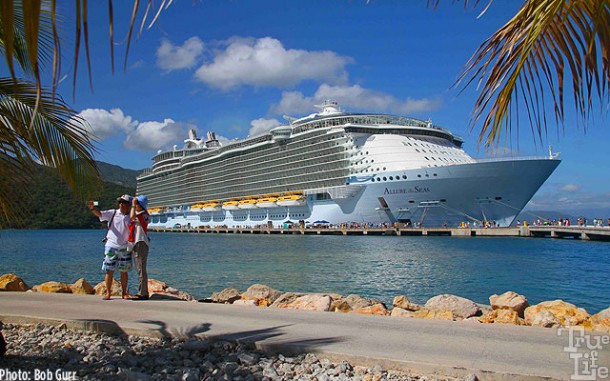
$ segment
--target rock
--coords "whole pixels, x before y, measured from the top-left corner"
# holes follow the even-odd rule
[[[37,285],[32,288],[35,292],[58,293],[72,293],[70,286],[60,282],[50,281],[44,283],[40,285]]]
[[[215,302],[220,303],[226,303],[230,304],[237,300],[241,298],[241,294],[242,292],[234,288],[226,288],[221,291],[213,293],[210,298]]]
[[[479,381],[478,377],[474,374],[470,374],[466,377],[465,377],[463,381]]]
[[[381,303],[378,303],[371,306],[363,307],[358,308],[354,309],[352,313],[355,313],[371,315],[379,315],[384,316],[388,314],[388,312],[385,306]]]
[[[525,322],[527,325],[543,327],[548,328],[553,328],[560,327],[561,323],[559,319],[557,319],[553,313],[547,310],[542,310],[535,312],[529,312],[528,314],[528,309],[526,309],[525,314]]]
[[[333,300],[331,304],[330,311],[335,312],[348,313],[352,311],[353,311],[352,307],[350,306],[348,302],[347,302],[341,298],[341,299],[337,300]]]
[[[122,289],[120,283],[115,279],[113,279],[113,281],[111,293],[112,296],[121,296],[122,294]],[[106,293],[106,286],[104,281],[103,281],[99,283],[94,287],[95,293],[95,295],[105,295]]]
[[[593,315],[600,319],[610,319],[610,307],[603,310],[601,311],[595,315]]]
[[[411,303],[407,297],[403,295],[399,295],[394,298],[393,302],[393,306],[404,310],[411,311],[416,311],[421,309],[421,306],[417,305],[418,304]]]
[[[241,298],[247,300],[256,300],[259,306],[268,306],[272,304],[276,299],[280,297],[281,292],[270,287],[265,285],[258,284],[254,284],[247,289],[246,292],[241,295]]]
[[[489,299],[492,309],[495,310],[501,309],[510,310],[517,312],[518,316],[522,318],[524,317],[524,311],[529,305],[527,298],[524,296],[516,293],[512,291],[508,291],[500,295],[495,294],[489,297]]]
[[[271,305],[271,307],[282,308],[288,308],[287,306],[298,298],[305,295],[304,293],[300,293],[288,292],[283,294],[274,301]]]
[[[169,286],[165,283],[154,279],[148,279],[148,287],[149,293],[161,293],[166,292],[167,287]]]
[[[0,291],[26,291],[30,289],[24,281],[19,277],[14,274],[10,273],[9,274],[5,274],[0,277]]]
[[[592,325],[592,330],[601,332],[610,333],[610,308],[605,309],[596,314],[591,317]]]
[[[477,320],[483,323],[494,323],[505,324],[522,325],[526,325],[523,319],[519,317],[517,311],[506,309],[498,309],[491,311],[487,311]]]
[[[308,294],[299,297],[290,303],[286,304],[285,307],[277,307],[280,308],[284,308],[301,310],[318,311],[329,311],[331,304],[332,300],[330,296],[326,295],[316,294]]]
[[[90,295],[95,294],[95,290],[94,289],[84,278],[79,278],[74,284],[70,285],[70,286],[72,293],[77,294],[85,294]]]
[[[448,310],[431,310],[423,308],[423,309],[413,312],[413,317],[416,318],[430,319],[441,320],[454,320],[455,316],[452,311]]]
[[[561,300],[555,300],[542,302],[534,306],[528,307],[525,311],[525,322],[529,325],[537,325],[546,327],[551,326],[555,326],[557,320],[561,326],[569,327],[572,326],[583,326],[588,329],[592,328],[591,318],[587,311],[574,305]],[[548,312],[556,319],[552,319],[550,315],[545,313],[541,315],[544,310]]]
[[[231,304],[238,306],[252,306],[256,307],[258,305],[256,300],[251,300],[239,299],[241,300],[237,300]]]
[[[404,317],[413,318],[414,316],[414,311],[412,311],[400,308],[401,307],[394,307],[391,312],[390,316],[395,317]]]
[[[362,297],[359,295],[352,294],[342,299],[354,310],[365,307],[369,307],[378,304],[382,303],[381,302],[376,300]]]
[[[464,319],[480,314],[480,309],[477,304],[472,301],[462,297],[448,294],[442,294],[444,295],[439,295],[432,298],[427,301],[424,307],[429,310],[446,310],[451,311],[454,316]]]

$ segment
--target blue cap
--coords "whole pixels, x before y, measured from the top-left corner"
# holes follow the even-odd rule
[[[140,195],[136,197],[136,198],[139,204],[143,209],[147,210],[147,206],[148,200],[146,196],[144,195]]]

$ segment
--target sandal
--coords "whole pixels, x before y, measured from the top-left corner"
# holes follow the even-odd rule
[[[103,297],[102,300],[111,300],[111,296],[109,295],[107,295]]]

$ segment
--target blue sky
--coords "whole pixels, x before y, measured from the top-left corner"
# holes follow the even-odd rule
[[[70,104],[87,119],[98,139],[96,159],[127,168],[140,169],[150,166],[150,159],[157,150],[181,146],[189,128],[196,128],[200,136],[212,130],[225,141],[259,134],[284,121],[281,115],[301,116],[313,112],[312,105],[326,99],[338,100],[344,110],[360,112],[384,112],[431,120],[465,138],[465,150],[478,159],[491,154],[477,144],[478,129],[469,130],[469,121],[476,96],[476,88],[470,88],[460,94],[452,85],[468,59],[481,43],[516,13],[520,2],[495,1],[481,17],[477,18],[483,7],[466,11],[461,4],[444,3],[435,10],[427,8],[424,1],[262,1],[174,1],[155,24],[131,44],[126,72],[123,65],[127,27],[131,12],[131,2],[114,2],[115,30],[115,75],[111,73],[106,2],[89,2],[91,52],[94,90],[89,89],[84,53],[79,64],[76,98],[72,98],[72,51],[69,43],[64,45],[63,73],[69,77],[61,83],[59,91]],[[605,164],[608,160],[608,117],[596,109],[586,132],[576,127],[577,119],[573,113],[567,113],[565,132],[550,123],[543,143],[535,142],[524,117],[519,131],[503,140],[497,150],[519,156],[540,156],[548,154],[548,145],[561,154],[563,162],[530,203],[529,209],[574,212],[593,210],[610,215],[610,173]],[[66,14],[66,35],[73,35],[71,3],[60,2]]]

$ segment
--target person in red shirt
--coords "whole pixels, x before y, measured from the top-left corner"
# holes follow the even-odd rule
[[[133,198],[130,216],[132,223],[130,227],[130,232],[128,240],[133,247],[132,251],[138,275],[139,283],[138,293],[131,300],[145,300],[149,299],[147,269],[146,269],[149,250],[149,239],[147,233],[147,228],[150,218],[147,208],[147,198],[144,194]]]

